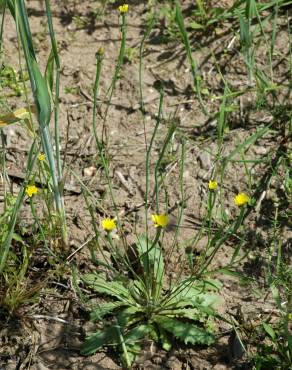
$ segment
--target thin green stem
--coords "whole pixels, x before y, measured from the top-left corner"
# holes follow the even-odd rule
[[[50,0],[45,0],[47,18],[48,22],[49,31],[54,58],[56,66],[55,90],[54,109],[54,121],[55,143],[55,150],[57,166],[58,176],[58,181],[60,186],[62,178],[62,168],[60,152],[60,145],[59,127],[58,123],[59,111],[59,101],[60,79],[60,62],[54,30],[53,26],[51,10],[50,5]]]
[[[121,42],[118,59],[115,70],[112,80],[111,85],[108,90],[109,94],[109,98],[108,99],[106,108],[103,119],[103,121],[102,142],[104,142],[104,137],[105,135],[107,141],[107,139],[106,122],[109,109],[116,86],[117,81],[120,75],[121,68],[123,64],[125,52],[126,42],[126,16],[123,12],[122,17],[122,22],[121,31],[122,33],[121,38]]]

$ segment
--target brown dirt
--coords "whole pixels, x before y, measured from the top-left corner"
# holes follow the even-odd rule
[[[99,97],[104,97],[110,82],[118,52],[120,39],[120,27],[116,7],[108,7],[104,16],[94,19],[92,13],[97,4],[91,1],[52,1],[55,31],[60,48],[62,67],[60,115],[60,125],[62,154],[66,153],[66,176],[65,199],[72,252],[84,243],[93,232],[89,214],[77,180],[68,169],[72,169],[87,185],[97,199],[103,197],[103,209],[96,207],[97,217],[103,216],[105,208],[111,214],[110,201],[105,180],[98,167],[94,176],[86,176],[84,170],[98,165],[98,157],[92,131],[92,89],[95,72],[95,53],[102,46],[105,50]],[[77,295],[68,266],[61,272],[49,279],[40,291],[39,299],[21,308],[12,319],[0,309],[0,369],[10,370],[19,369],[43,370],[52,369],[93,370],[120,369],[118,359],[110,348],[88,358],[79,355],[79,348],[87,332],[94,327],[88,320],[88,313]],[[186,203],[183,231],[179,237],[179,245],[193,235],[204,214],[208,180],[211,174],[217,148],[216,127],[202,112],[192,92],[190,72],[182,44],[175,40],[165,43],[161,42],[161,29],[155,27],[145,48],[143,78],[144,98],[147,103],[145,119],[147,142],[151,136],[158,110],[159,96],[154,84],[160,80],[165,89],[164,117],[155,146],[156,155],[166,133],[169,118],[175,114],[180,127],[173,142],[175,151],[181,135],[188,139],[185,171],[184,175]],[[139,96],[138,55],[125,64],[108,114],[108,134],[113,182],[118,208],[121,213],[139,207],[128,220],[143,225],[144,213],[140,205],[144,202],[145,163],[144,126],[138,106]],[[237,356],[238,346],[228,326],[218,322],[218,344],[211,348],[194,348],[177,346],[169,354],[149,344],[138,361],[135,369],[217,369],[251,369],[246,356]],[[241,88],[249,83],[244,65],[238,54],[238,31],[230,24],[225,24],[207,34],[193,37],[194,55],[200,66],[207,89],[213,94],[222,95],[224,89],[213,58],[234,88]],[[263,315],[272,311],[275,305],[269,296],[256,296],[249,287],[239,286],[237,280],[219,276],[224,283],[222,295],[226,303],[222,312],[254,324]],[[228,153],[257,129],[274,119],[270,112],[254,108],[255,94],[251,92],[240,97],[241,111],[231,114],[229,122],[229,131],[226,135],[224,153]],[[12,126],[3,130],[7,136],[7,152],[8,170],[15,194],[23,178],[25,161],[29,142],[25,129],[18,126]],[[43,3],[31,0],[28,4],[31,26],[42,68],[49,53]],[[235,193],[248,188],[242,164],[233,162],[227,166],[223,187],[230,216],[235,212],[231,200]],[[128,20],[127,47],[137,49],[145,31],[146,5],[136,1],[131,5]],[[262,214],[252,213],[246,221],[251,236],[243,245],[257,252],[266,247],[268,219]],[[275,81],[283,79],[288,68],[287,48],[288,34],[284,27],[277,33]],[[18,69],[15,28],[9,15],[5,22],[4,62]],[[255,159],[273,154],[280,141],[275,131],[254,144],[245,154],[245,158]],[[178,186],[179,172],[177,162],[167,168],[166,184],[171,195],[168,206],[172,211],[175,222],[177,201],[180,197]],[[51,267],[45,260],[41,248],[32,259],[28,285],[40,282]],[[87,249],[83,248],[71,261],[82,271],[95,269]],[[261,274],[262,260],[246,260],[244,271],[252,277],[257,270],[257,279],[264,286]],[[220,251],[214,265],[219,266],[227,262],[234,245],[230,242]],[[27,206],[22,209],[21,224],[28,225],[33,222]],[[182,252],[175,252],[168,263],[173,274],[177,273],[175,267]],[[255,184],[264,176],[266,169],[262,164],[255,169],[254,178]],[[209,111],[217,111],[219,101],[208,99],[207,104]],[[20,99],[11,98],[12,107],[20,107]],[[125,225],[129,234],[134,229],[130,222]],[[205,245],[203,238],[196,247],[198,251]],[[280,234],[288,241],[289,235],[286,229]],[[98,129],[100,135],[102,120],[99,114]],[[278,16],[280,24],[285,24],[285,17]],[[268,197],[261,206],[270,207]],[[170,230],[165,236],[170,240],[173,234]],[[286,98],[284,91],[279,94],[280,100]],[[99,104],[99,110],[103,112],[106,105]],[[274,189],[269,196],[274,197]]]

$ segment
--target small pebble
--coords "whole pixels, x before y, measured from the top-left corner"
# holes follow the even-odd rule
[[[198,158],[201,166],[201,168],[206,169],[210,169],[211,167],[211,157],[209,153],[205,151],[203,151],[199,154]]]
[[[94,176],[97,170],[96,167],[92,166],[86,168],[84,168],[83,172],[84,176],[89,177],[90,177]]]

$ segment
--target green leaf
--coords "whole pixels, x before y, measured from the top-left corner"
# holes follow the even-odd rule
[[[21,236],[18,234],[14,232],[13,235],[13,240],[14,240],[24,245],[25,243]]]
[[[241,15],[239,15],[240,27],[240,35],[242,46],[247,48],[251,47],[252,43],[252,40],[249,28],[249,24],[244,19]]]
[[[82,276],[82,280],[88,285],[95,291],[99,293],[104,294],[115,297],[121,301],[129,303],[129,300],[131,303],[131,295],[130,295],[128,290],[121,284],[117,281],[112,281],[110,282],[106,280],[103,276],[92,273],[90,274],[86,274]]]
[[[102,317],[110,313],[117,308],[121,307],[125,304],[122,302],[110,302],[102,304],[101,304],[95,309],[90,313],[90,320],[94,322],[99,320],[103,318]]]
[[[127,345],[127,352],[121,351],[120,355],[123,367],[127,369],[129,368],[128,365],[132,365],[136,358],[140,353],[141,352],[141,348],[140,345],[136,344],[134,345]]]
[[[260,129],[257,129],[257,131],[240,144],[227,156],[222,159],[227,163],[237,154],[241,152],[251,145],[260,138],[261,138],[269,132],[271,131],[270,127],[272,123],[268,125],[267,125]]]
[[[85,355],[89,355],[93,354],[100,348],[107,344],[112,343],[110,344],[117,343],[118,343],[118,339],[119,340],[116,328],[113,326],[110,327],[102,330],[103,331],[98,331],[95,333],[86,338],[86,339],[81,348],[81,354]]]
[[[184,308],[180,309],[177,309],[162,311],[163,315],[165,315],[169,317],[181,317],[196,321],[200,321],[205,318],[205,316],[203,312],[200,309],[196,308]]]
[[[54,82],[54,66],[55,62],[53,49],[52,48],[48,59],[47,62],[45,73],[45,77],[50,95],[52,98],[52,94]]]
[[[264,329],[269,336],[274,340],[276,339],[276,334],[274,330],[271,325],[268,324],[264,322],[262,324]]]
[[[203,29],[204,27],[204,26],[194,21],[190,23],[189,24],[188,26],[194,29]]]
[[[140,320],[139,316],[137,319],[136,314],[140,312],[140,307],[137,307],[131,306],[124,309],[120,312],[117,315],[117,320],[119,324],[122,328],[125,328]]]
[[[151,330],[151,326],[149,325],[142,324],[136,326],[128,331],[126,335],[123,336],[123,344],[125,348],[121,345],[121,356],[123,364],[127,366],[128,363],[132,364],[141,351],[141,347],[139,342],[149,334]]]
[[[138,237],[137,248],[141,264],[146,274],[149,278],[154,280],[155,284],[155,291],[156,297],[159,297],[162,289],[164,273],[164,262],[162,252],[158,243],[154,244],[145,236],[143,235]]]
[[[172,293],[171,291],[172,298],[168,301],[167,308],[171,305],[179,305],[176,307],[184,307],[188,305],[191,305],[199,308],[208,314],[213,315],[214,313],[213,309],[222,303],[222,298],[215,294],[208,292],[220,289],[222,285],[219,281],[215,280],[197,280],[193,281],[193,278],[188,278],[172,288]]]
[[[193,344],[204,344],[209,345],[214,343],[215,339],[214,335],[201,328],[198,327],[192,324],[186,323],[175,319],[164,317],[156,317],[155,320],[159,326],[169,332],[175,337],[182,341],[186,344],[190,343]]]
[[[159,327],[159,338],[161,342],[162,348],[167,351],[170,351],[172,347],[172,344],[168,333],[160,326]]]
[[[134,344],[144,338],[150,333],[151,329],[150,325],[142,324],[138,326],[136,326],[132,329],[128,331],[126,335],[124,335],[124,339],[126,344]]]

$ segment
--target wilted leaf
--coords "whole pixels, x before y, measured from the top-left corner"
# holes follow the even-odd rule
[[[0,127],[3,127],[12,124],[14,124],[22,120],[28,119],[30,116],[30,112],[35,114],[36,110],[35,106],[29,106],[27,107],[21,108],[16,110],[13,112],[7,114],[0,117]]]

